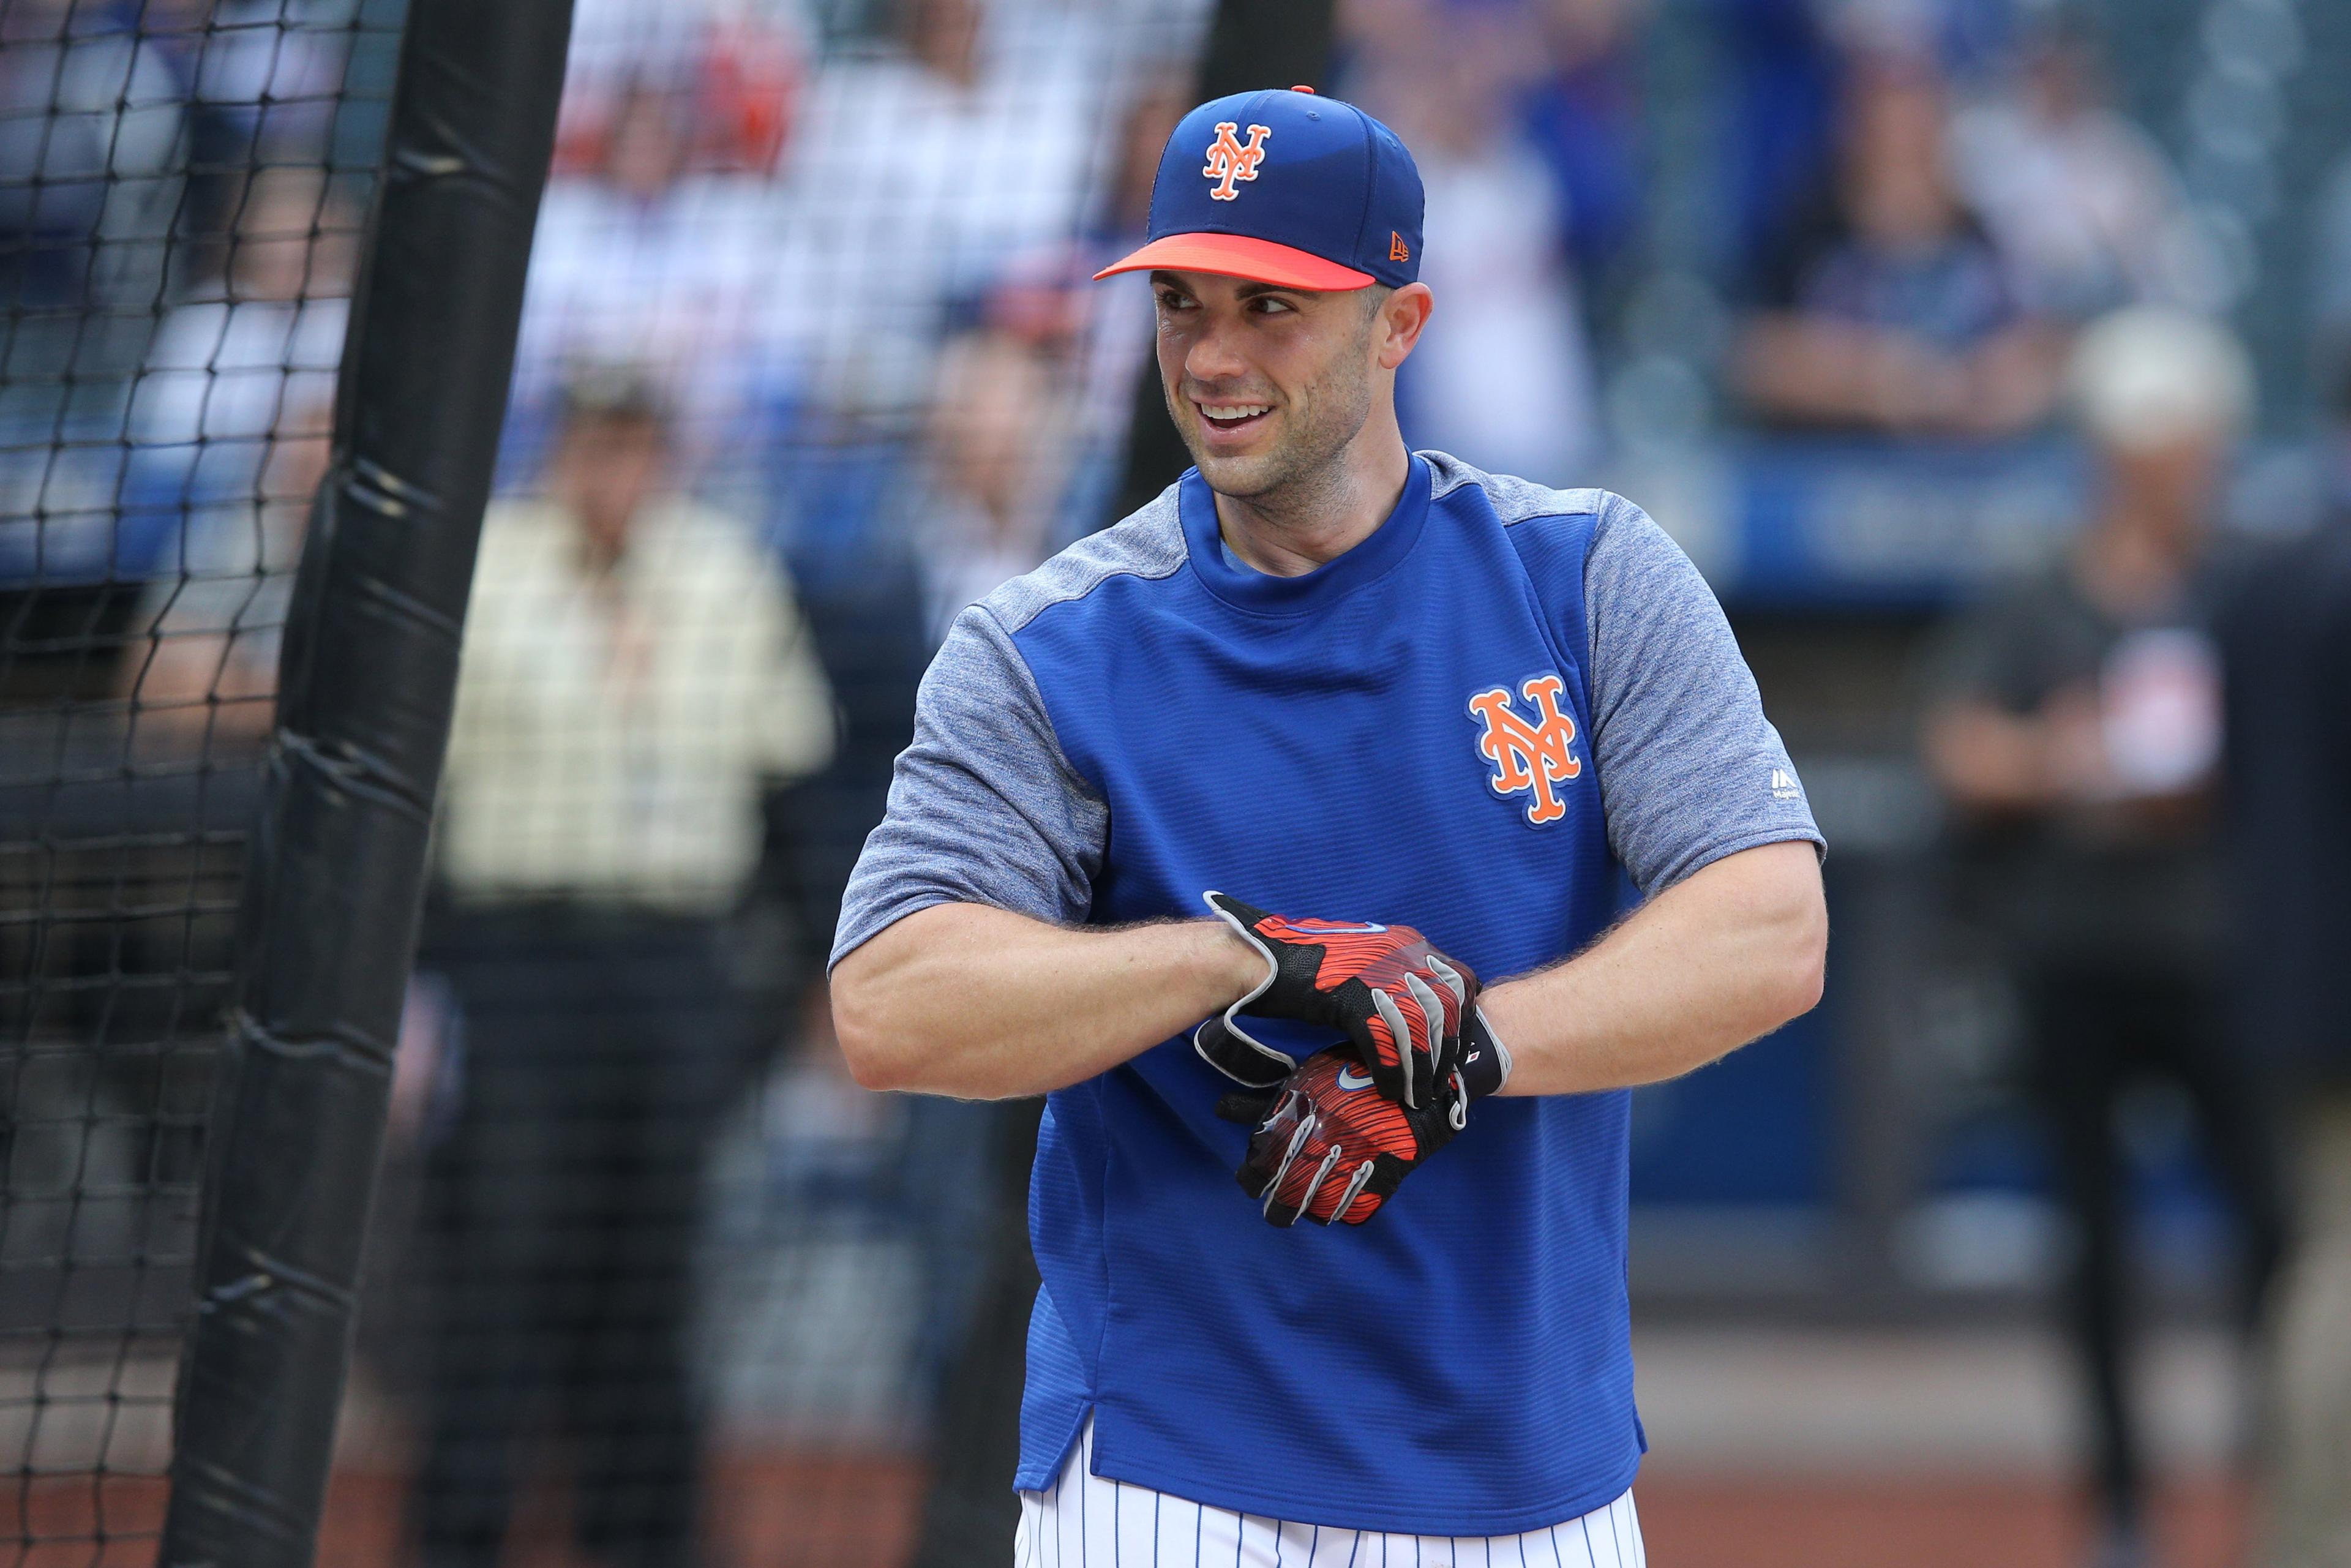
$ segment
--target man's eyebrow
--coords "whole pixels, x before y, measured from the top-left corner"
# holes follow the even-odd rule
[[[1315,291],[1256,280],[1237,280],[1236,295],[1244,299],[1279,295],[1302,298]],[[1149,275],[1154,288],[1166,287],[1189,296],[1194,294],[1173,271],[1155,269]]]

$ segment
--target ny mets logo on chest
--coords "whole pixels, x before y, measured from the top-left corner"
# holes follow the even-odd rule
[[[1498,795],[1531,794],[1525,811],[1529,823],[1542,824],[1563,819],[1568,806],[1559,787],[1580,777],[1583,765],[1573,749],[1579,732],[1573,719],[1560,706],[1565,684],[1557,674],[1545,674],[1525,680],[1519,689],[1535,711],[1532,724],[1513,708],[1510,690],[1499,686],[1472,696],[1468,705],[1471,716],[1482,723],[1478,749],[1494,767],[1489,785]]]
[[[1254,181],[1265,152],[1264,144],[1270,128],[1259,124],[1250,124],[1246,144],[1238,140],[1236,122],[1217,122],[1215,138],[1208,147],[1203,175],[1215,183],[1209,193],[1214,200],[1229,201],[1237,198],[1236,182]]]

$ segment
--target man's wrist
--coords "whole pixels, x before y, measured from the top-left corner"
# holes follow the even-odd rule
[[[1217,1012],[1256,989],[1267,977],[1267,959],[1264,954],[1221,919],[1211,918],[1191,923],[1204,931],[1208,970],[1216,988]]]

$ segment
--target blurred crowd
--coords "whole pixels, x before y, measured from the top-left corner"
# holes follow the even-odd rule
[[[786,559],[832,632],[852,682],[895,683],[953,605],[1112,516],[1148,330],[1137,284],[1092,287],[1086,274],[1140,224],[1156,146],[1185,101],[1208,0],[582,1],[558,152],[538,230],[504,462],[509,488],[541,472],[570,378],[622,367],[650,382],[671,428],[675,483],[728,511]],[[1785,434],[1982,439],[2056,429],[2066,346],[2084,322],[2131,303],[2224,312],[2244,291],[2244,260],[2150,135],[2115,105],[2094,10],[2022,0],[1737,0],[1710,7],[1703,31],[1719,52],[1703,181],[1669,192],[1653,172],[1689,106],[1654,103],[1656,16],[1622,0],[1352,0],[1339,7],[1333,87],[1393,121],[1418,151],[1431,193],[1429,278],[1447,314],[1402,389],[1412,438],[1549,483],[1583,481],[1657,432],[1660,361],[1687,372],[1714,423]],[[46,579],[249,574],[290,559],[299,504],[232,519],[218,513],[306,494],[344,323],[372,117],[344,84],[383,70],[390,35],[350,0],[33,1],[9,8],[0,93],[0,282],[8,301],[7,458],[39,524],[0,551],[26,575],[35,533]],[[874,632],[873,601],[929,606],[903,647]],[[64,463],[39,434],[61,423],[99,452]]]
[[[1161,142],[1189,99],[1211,0],[580,0],[558,151],[533,248],[500,483],[483,536],[417,998],[402,1051],[392,1181],[410,1183],[419,1278],[415,1539],[434,1566],[496,1562],[539,1434],[560,1439],[581,1545],[609,1563],[690,1563],[710,1392],[697,1361],[729,1288],[756,1313],[820,1310],[696,1255],[706,1231],[832,1249],[853,1328],[905,1321],[877,1429],[901,1442],[956,1385],[985,1305],[1011,1112],[943,1103],[865,1105],[831,1062],[819,969],[842,879],[881,804],[928,653],[956,611],[1116,515],[1137,411],[1150,418],[1148,301],[1137,279],[1085,280],[1137,235]],[[2257,363],[2229,326],[2263,275],[2244,213],[2277,126],[2162,141],[2124,108],[2110,54],[2128,10],[2051,0],[1342,0],[1330,82],[1400,131],[1425,172],[1435,326],[1399,388],[1410,439],[1551,485],[1603,483],[1656,444],[2080,452],[2075,524],[2029,572],[1959,605],[1920,645],[1917,764],[1940,798],[1959,887],[1950,912],[1992,933],[2023,1013],[2022,1082],[2048,1131],[2047,1186],[2073,1218],[2064,1319],[2081,1351],[2105,1564],[2147,1562],[2146,1483],[2129,1396],[2131,1186],[2116,1117],[2149,1075],[2179,1086],[2242,1236],[2231,1318],[2247,1336],[2283,1323],[2277,1568],[2310,1563],[2351,1479],[2306,1458],[2341,1438],[2346,1261],[2292,1243],[2346,1222],[2344,1116],[2313,1064],[2351,1067],[2337,885],[2346,860],[2346,524],[2260,548],[2218,527],[2246,444],[2309,434],[2331,514],[2351,512],[2351,397],[2314,420],[2262,397],[2308,379],[2351,391],[2351,162],[2318,202],[2305,366]],[[6,698],[117,701],[133,768],[237,765],[266,740],[292,568],[328,462],[333,396],[392,33],[358,0],[14,0],[0,15],[0,592]],[[2225,0],[2255,64],[2291,68],[2255,0]],[[789,1389],[820,1427],[855,1400]],[[2313,1136],[2289,1140],[2288,1084]]]

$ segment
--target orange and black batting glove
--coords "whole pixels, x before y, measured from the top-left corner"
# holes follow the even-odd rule
[[[1208,906],[1264,956],[1270,968],[1263,983],[1195,1030],[1195,1048],[1208,1063],[1242,1084],[1262,1090],[1284,1080],[1299,1066],[1293,1057],[1251,1037],[1238,1022],[1241,1014],[1287,1019],[1341,1030],[1383,1095],[1407,1110],[1424,1109],[1436,1101],[1440,1078],[1456,1064],[1462,1027],[1479,988],[1473,971],[1434,949],[1418,930],[1405,925],[1283,918],[1213,890],[1202,894]]]
[[[1340,1047],[1316,1053],[1270,1092],[1228,1093],[1217,1105],[1218,1116],[1255,1125],[1238,1178],[1244,1190],[1260,1200],[1265,1218],[1276,1226],[1290,1227],[1301,1215],[1322,1224],[1363,1224],[1377,1212],[1412,1170],[1466,1127],[1469,1102],[1500,1087],[1508,1074],[1508,1055],[1474,1011],[1461,1063],[1447,1072],[1420,1108],[1408,1109],[1374,1092],[1371,1076]]]

